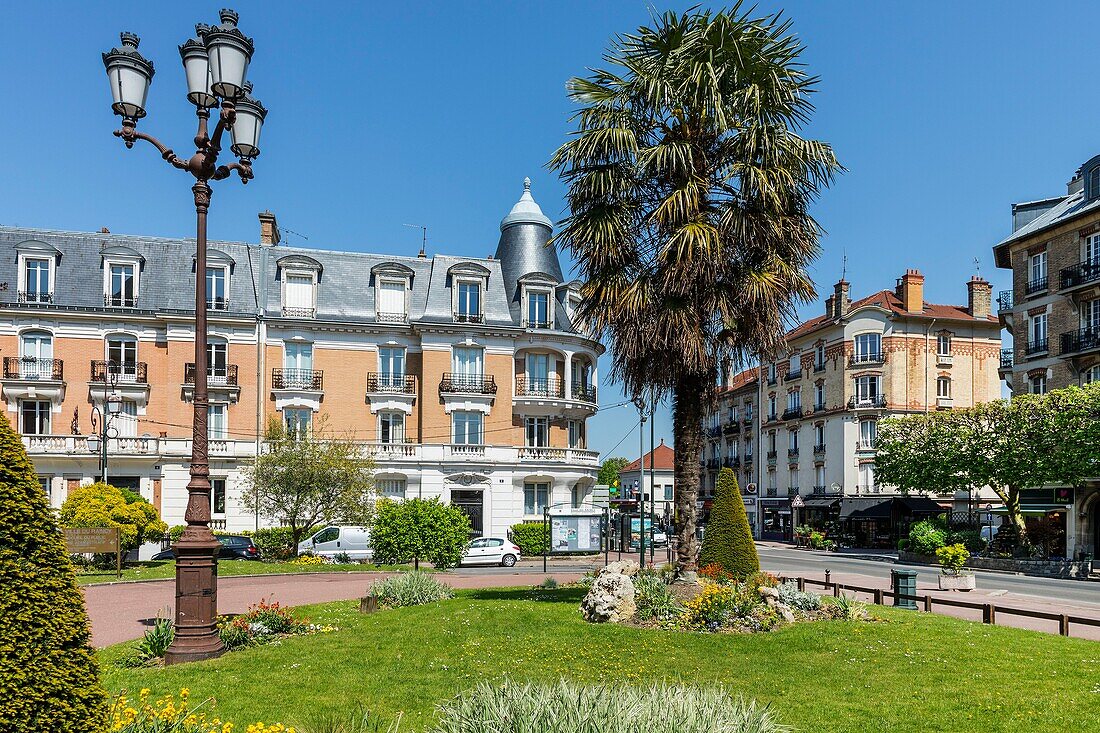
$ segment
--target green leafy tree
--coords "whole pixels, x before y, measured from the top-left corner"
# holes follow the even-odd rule
[[[699,556],[699,564],[704,567],[715,563],[736,577],[743,578],[760,571],[759,560],[735,474],[732,469],[724,468],[719,473],[715,489],[715,497]]]
[[[308,435],[290,432],[280,420],[273,418],[268,423],[263,452],[244,470],[246,488],[241,499],[247,508],[290,528],[291,543],[295,548],[309,529],[319,524],[340,522],[369,524],[374,506],[373,462],[363,454],[362,447],[350,439],[327,434],[324,420]]]
[[[99,733],[105,728],[106,696],[100,682],[82,595],[77,585],[58,524],[19,438],[6,420],[0,420],[0,620],[0,731],[64,731],[68,733]]]
[[[610,487],[619,485],[619,475],[622,471],[630,462],[627,458],[621,457],[613,457],[607,459],[602,463],[597,476],[597,484],[606,485]]]
[[[788,21],[773,15],[754,17],[737,6],[729,12],[692,11],[663,14],[649,26],[615,39],[605,59],[610,68],[569,80],[568,95],[578,106],[573,134],[549,162],[567,184],[570,212],[555,239],[571,250],[584,282],[579,318],[605,337],[613,356],[612,376],[632,395],[672,399],[679,571],[695,571],[697,505],[704,417],[710,406],[720,367],[743,362],[748,354],[775,354],[798,305],[816,295],[806,269],[818,253],[820,228],[807,212],[810,204],[839,168],[829,144],[800,137],[799,128],[810,119],[816,82],[800,59],[802,48]]]
[[[60,510],[61,526],[68,528],[101,527],[114,527],[119,529],[120,544],[123,554],[136,548],[144,542],[153,542],[161,539],[168,529],[153,506],[134,492],[99,482],[71,490]]]
[[[417,569],[421,560],[429,561],[438,570],[458,565],[469,543],[470,525],[468,516],[459,508],[442,502],[437,498],[398,501],[384,500],[379,501],[371,538],[374,561],[386,564],[399,564],[413,560]]]

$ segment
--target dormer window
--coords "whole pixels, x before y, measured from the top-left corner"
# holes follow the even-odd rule
[[[378,280],[377,289],[378,296],[377,305],[377,318],[378,322],[401,323],[408,321],[406,290],[406,281],[387,278]]]
[[[298,318],[313,318],[316,312],[315,301],[315,283],[313,273],[299,272],[287,272],[284,278],[283,307],[283,316]]]
[[[551,328],[550,313],[550,292],[546,291],[538,291],[528,290],[527,295],[527,314],[526,327],[531,328]]]
[[[120,307],[131,308],[136,307],[138,295],[138,269],[135,263],[106,262],[105,305],[112,307]]]
[[[229,299],[228,294],[228,267],[221,265],[213,265],[206,268],[206,300],[208,309],[221,311],[228,310]]]
[[[1096,156],[1085,164],[1083,175],[1084,179],[1085,201],[1091,201],[1100,198],[1100,156]]]
[[[52,287],[53,283],[52,272],[53,259],[33,257],[24,257],[21,274],[22,282],[19,291],[19,298],[21,302],[36,303],[52,303]]]
[[[465,323],[480,323],[484,320],[481,305],[481,281],[459,280],[456,289],[456,304],[454,312],[454,318],[456,322]]]

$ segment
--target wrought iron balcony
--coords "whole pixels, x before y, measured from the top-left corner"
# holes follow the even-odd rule
[[[4,379],[56,381],[63,381],[63,360],[59,359],[30,357],[19,357],[9,356],[4,358]]]
[[[754,458],[752,454],[746,454],[742,460],[745,466],[752,466]]]
[[[576,382],[572,382],[572,395],[573,399],[584,402],[595,404],[597,403],[597,390],[596,386]]]
[[[1014,362],[1013,349],[1000,349],[1000,369],[1011,369]]]
[[[494,395],[498,392],[494,376],[475,375],[452,373],[444,373],[439,386],[440,393],[454,393],[473,394]]]
[[[778,420],[778,415],[774,412],[770,412],[767,418],[767,422],[774,422]]]
[[[790,497],[793,497],[799,495],[799,487],[789,487],[786,494]]]
[[[376,312],[376,322],[381,323],[403,324],[408,322],[408,312]]]
[[[787,409],[783,412],[783,420],[788,420],[792,419],[801,418],[803,414],[803,410],[801,406],[796,407],[792,407]]]
[[[453,312],[453,319],[455,323],[463,323],[480,324],[484,322],[484,315],[481,313],[467,313]]]
[[[564,398],[564,381],[558,376],[532,377],[525,374],[516,376],[517,395],[537,397]]]
[[[776,385],[777,381],[777,377],[773,374],[772,374],[767,377],[767,385],[772,386]]]
[[[817,413],[818,412],[826,411],[826,407],[825,403],[816,403],[813,407],[813,412]]]
[[[828,487],[824,486],[813,486],[812,491],[813,495],[826,495]]]
[[[1061,270],[1061,288],[1065,289],[1100,281],[1100,261],[1086,261]]]
[[[323,370],[292,368],[273,368],[272,373],[272,383],[273,389],[296,389],[314,391],[323,391]]]
[[[706,432],[707,436],[711,438],[717,438],[721,437],[722,433],[722,425],[716,425],[707,429]]]
[[[886,407],[887,403],[885,394],[878,394],[876,395],[862,397],[852,396],[848,402],[848,409],[880,409]]]
[[[815,363],[813,366],[813,372],[816,373],[824,372],[826,368],[826,363]]]
[[[17,302],[21,304],[49,304],[53,303],[53,297],[52,293],[35,292],[27,291],[19,291],[17,294]]]
[[[394,394],[416,394],[416,376],[401,374],[369,372],[367,376],[366,389],[368,393],[377,394],[383,393]]]
[[[1028,281],[1025,285],[1025,295],[1032,295],[1048,290],[1048,278],[1044,276]]]
[[[125,362],[95,360],[91,361],[91,381],[147,384],[148,382],[146,362]]]
[[[712,458],[707,461],[707,465],[708,469],[715,470],[719,469],[721,466],[721,459],[717,458]]]
[[[207,306],[208,310],[223,311],[228,311],[230,302],[228,298],[219,298],[215,297],[207,300]]]
[[[751,426],[753,424],[753,420],[754,416],[750,410],[743,419],[743,424],[747,426]]]
[[[114,308],[136,308],[138,301],[137,296],[129,296],[117,294],[104,295],[104,306]]]
[[[1062,334],[1061,340],[1062,354],[1073,354],[1100,348],[1100,327],[1088,327]]]
[[[1037,354],[1047,352],[1049,344],[1047,338],[1043,338],[1032,340],[1027,342],[1025,348],[1025,355],[1030,356]]]
[[[802,374],[801,367],[797,370],[793,371],[789,371],[784,377],[784,381],[793,381],[801,378]]]
[[[788,448],[787,454],[789,459],[796,459],[799,455],[799,448]]]
[[[532,320],[524,318],[522,324],[523,328],[538,329],[548,329],[552,328],[552,323],[547,320]]]
[[[1004,290],[999,292],[997,297],[998,309],[999,312],[1011,311],[1014,306],[1014,294],[1012,290]]]
[[[723,466],[729,468],[736,468],[740,467],[741,463],[740,458],[735,456],[736,457],[729,457],[725,458],[723,462]]]
[[[886,357],[884,352],[877,352],[873,353],[869,353],[853,354],[848,361],[850,366],[882,364],[886,361]]]
[[[818,444],[814,446],[813,452],[815,456],[820,456],[826,454],[826,445],[822,444]]]
[[[739,421],[735,420],[731,420],[726,422],[723,426],[724,433],[729,434],[736,434],[740,433],[741,429],[741,425]]]
[[[765,489],[765,495],[769,497],[776,497],[778,493],[778,489],[775,487],[769,487]]]
[[[238,386],[238,366],[235,364],[228,364],[221,367],[207,366],[207,376],[208,384],[213,385]],[[184,383],[192,385],[195,383],[195,363],[190,362],[185,364]]]
[[[299,318],[310,319],[315,317],[316,311],[314,308],[291,307],[282,307],[282,316],[289,318]]]
[[[777,450],[769,450],[766,455],[768,460],[771,461],[775,460],[777,457]]]

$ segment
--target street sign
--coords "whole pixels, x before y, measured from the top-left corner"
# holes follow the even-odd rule
[[[791,504],[792,508],[801,508],[805,507],[805,503],[800,495],[797,495],[792,499]]]
[[[117,527],[106,528],[100,527],[90,527],[86,528],[67,528],[63,529],[66,551],[70,554],[116,554],[116,573],[121,578],[121,557],[119,531]]]

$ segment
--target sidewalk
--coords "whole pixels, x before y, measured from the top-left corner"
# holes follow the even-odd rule
[[[787,542],[756,540],[755,544],[762,547],[803,552],[810,554],[833,557],[848,557],[885,562],[898,562],[898,553],[894,551],[878,549],[847,548],[832,552],[801,547],[797,547],[793,544]]]

